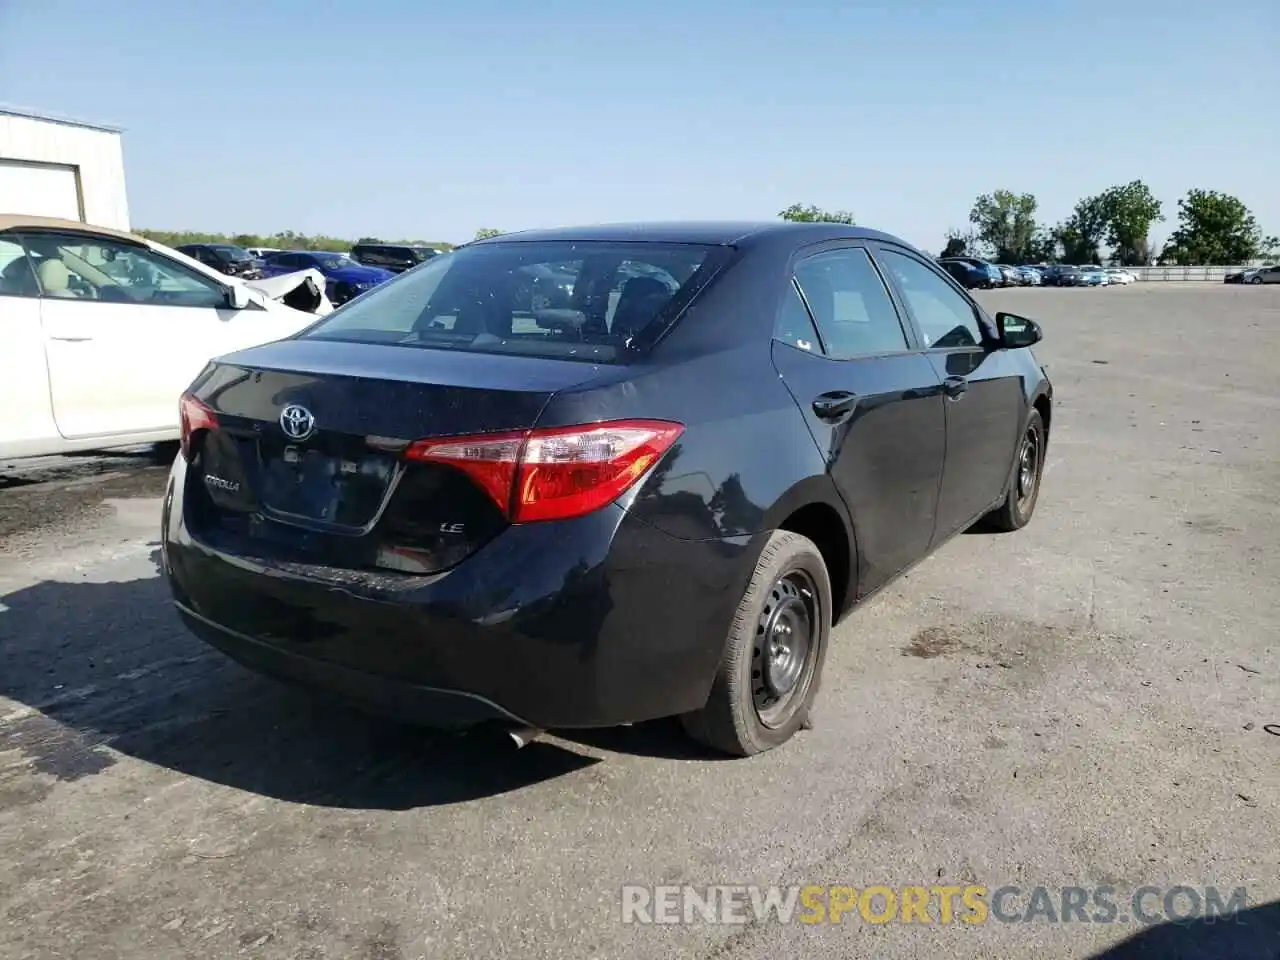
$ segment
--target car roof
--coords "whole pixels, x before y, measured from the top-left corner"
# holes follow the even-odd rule
[[[789,237],[807,242],[818,242],[829,239],[883,240],[900,244],[905,243],[897,237],[861,226],[826,222],[800,223],[785,221],[670,221],[666,222],[628,222],[521,231],[472,242],[468,246],[520,242],[571,241],[656,242],[732,246],[742,246]]]
[[[0,233],[9,232],[19,232],[26,229],[57,231],[73,231],[81,233],[89,233],[128,241],[136,245],[144,244],[143,238],[127,232],[77,221],[54,218],[13,214],[0,214]]]

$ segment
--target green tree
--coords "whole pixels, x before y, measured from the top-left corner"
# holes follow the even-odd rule
[[[981,257],[988,252],[985,243],[973,229],[965,230],[950,229],[945,233],[946,241],[940,257],[960,256]]]
[[[501,235],[503,231],[493,228],[484,227],[477,230],[474,239],[479,240],[487,239]]]
[[[1179,226],[1172,234],[1160,257],[1162,262],[1172,261],[1182,265],[1226,265],[1245,264],[1259,257],[1266,241],[1257,220],[1245,204],[1236,197],[1212,190],[1192,189],[1179,202]]]
[[[1105,241],[1114,248],[1113,258],[1123,265],[1136,266],[1149,264],[1151,259],[1149,236],[1151,224],[1165,220],[1161,203],[1141,179],[1126,184],[1113,186],[1098,196],[1097,201],[1101,215],[1105,222]]]
[[[1271,235],[1264,238],[1261,245],[1258,256],[1266,260],[1268,265],[1272,264],[1278,258],[1280,258],[1280,236]]]
[[[847,211],[826,211],[812,205],[806,206],[796,203],[779,212],[778,216],[782,219],[793,222],[828,222],[852,225],[856,222],[852,213]]]
[[[1052,236],[1056,246],[1060,247],[1063,262],[1073,264],[1101,263],[1098,248],[1105,238],[1108,226],[1108,220],[1101,196],[1094,196],[1081,199],[1066,220],[1053,229]]]
[[[1037,226],[1032,238],[1027,262],[1036,263],[1049,263],[1058,260],[1058,244],[1054,231],[1051,227],[1042,224]]]
[[[968,245],[965,238],[957,232],[948,232],[945,244],[941,253],[941,257],[954,257],[967,255],[968,251]]]
[[[992,248],[997,261],[1005,263],[1022,263],[1031,260],[1037,228],[1035,216],[1038,204],[1033,194],[1016,194],[1009,190],[999,189],[990,194],[977,196],[969,215],[969,222],[974,226],[977,236]]]

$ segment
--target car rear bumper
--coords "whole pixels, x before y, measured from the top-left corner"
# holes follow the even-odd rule
[[[163,565],[180,617],[197,636],[257,672],[326,692],[373,712],[431,726],[462,727],[487,720],[503,720],[545,728],[608,726],[695,710],[705,702],[737,604],[762,546],[759,538],[707,541],[680,540],[651,527],[614,505],[569,522],[513,526],[453,570],[430,576],[354,572],[284,563],[215,548],[197,538],[183,521],[184,460],[177,458],[164,504]]]

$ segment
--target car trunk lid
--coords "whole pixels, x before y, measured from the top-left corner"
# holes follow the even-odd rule
[[[507,526],[507,517],[479,485],[446,464],[417,462],[402,456],[409,443],[422,438],[530,430],[553,393],[593,378],[598,370],[586,363],[514,356],[499,356],[387,345],[289,339],[221,358],[200,377],[190,393],[212,416],[212,425],[191,448],[192,529],[227,547],[300,562],[430,573],[452,566],[488,542]]]

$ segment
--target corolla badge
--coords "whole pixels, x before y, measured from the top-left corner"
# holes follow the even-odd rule
[[[282,430],[287,437],[295,441],[302,441],[308,438],[315,430],[315,419],[311,412],[301,405],[289,404],[283,408],[279,418],[279,422]]]
[[[208,486],[231,493],[235,493],[239,492],[240,486],[239,482],[230,480],[211,474],[205,474],[204,481]]]

